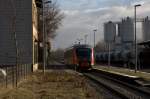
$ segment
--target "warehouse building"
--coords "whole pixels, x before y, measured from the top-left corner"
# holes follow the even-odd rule
[[[124,19],[122,19],[122,20],[118,25],[118,35],[121,39],[121,41],[123,49],[131,49],[133,45],[134,41],[134,26],[133,19],[129,17],[128,17]]]
[[[121,21],[118,25],[118,37],[119,35],[122,39],[122,42],[133,42],[134,40],[134,24],[132,19],[128,17],[126,19],[122,19],[122,23]]]
[[[21,64],[30,64],[33,70],[36,70],[38,67],[38,21],[38,17],[36,0],[0,0],[0,48],[0,65],[16,65],[16,63]]]
[[[143,33],[143,40],[145,41],[149,41],[150,39],[150,20],[147,16],[142,23],[142,25],[143,29],[142,27]]]

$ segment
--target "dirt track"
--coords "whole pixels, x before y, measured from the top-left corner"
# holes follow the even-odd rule
[[[87,82],[87,81],[82,75],[78,75],[77,73],[67,70],[68,71],[62,70],[60,71],[56,70],[54,71],[48,71],[44,76],[41,71],[33,74],[34,75],[29,76],[27,80],[19,84],[19,87],[16,89],[8,89],[0,92],[0,99],[98,99],[102,99],[102,97],[100,98],[100,94],[97,94],[94,88],[90,86]]]

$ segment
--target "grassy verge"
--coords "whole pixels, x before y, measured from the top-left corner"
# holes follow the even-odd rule
[[[35,73],[29,77],[26,81],[22,82],[17,89],[8,89],[2,92],[1,90],[0,94],[0,99],[101,99],[102,96],[96,92],[94,88],[89,85],[87,81],[83,76],[79,75],[76,73],[70,73],[63,71],[59,71],[55,70],[57,71],[52,71],[48,72],[44,75],[40,72]]]

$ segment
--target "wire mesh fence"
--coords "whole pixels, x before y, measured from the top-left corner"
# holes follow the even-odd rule
[[[26,79],[28,75],[32,72],[32,64],[22,64],[17,66],[13,65],[14,66],[2,65],[0,67],[0,88],[7,88],[8,86],[11,87],[17,87],[17,85],[21,80]]]

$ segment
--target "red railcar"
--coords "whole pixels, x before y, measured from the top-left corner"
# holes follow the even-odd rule
[[[76,45],[72,46],[73,47],[67,49],[64,54],[64,58],[65,64],[69,66],[73,66],[77,68],[75,69],[81,69],[86,70],[91,69],[94,64],[94,52],[93,48],[88,45]]]

